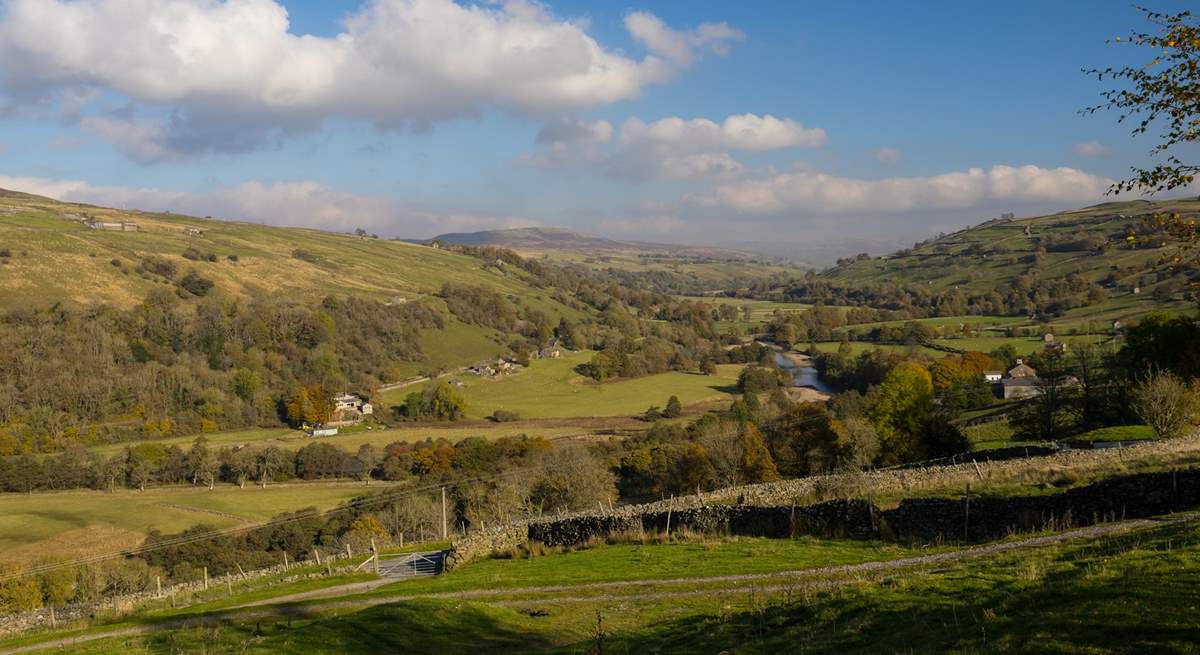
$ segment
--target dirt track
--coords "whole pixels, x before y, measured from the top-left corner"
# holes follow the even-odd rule
[[[215,625],[231,621],[293,616],[309,616],[336,609],[363,608],[418,599],[451,599],[481,601],[506,606],[545,605],[558,603],[656,599],[719,594],[734,590],[774,591],[793,587],[798,584],[827,588],[898,570],[927,567],[989,556],[1019,549],[1044,546],[1069,541],[1102,537],[1142,529],[1200,521],[1200,511],[1157,518],[1133,520],[1087,527],[1044,536],[990,544],[930,555],[846,565],[767,573],[647,580],[635,580],[565,585],[392,595],[359,599],[333,600],[301,606],[287,605],[295,602],[362,593],[376,589],[393,581],[358,583],[278,597],[208,614],[57,639],[1,651],[0,655],[13,655],[52,649],[62,649],[77,644],[108,638],[139,635],[181,628]],[[672,590],[668,588],[683,585],[723,585],[717,588]],[[570,595],[570,593],[628,589],[629,593]],[[512,599],[523,595],[536,596],[528,599]]]

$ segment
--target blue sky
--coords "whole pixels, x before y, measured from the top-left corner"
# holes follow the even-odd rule
[[[840,250],[910,241],[1009,211],[1024,214],[1100,202],[1107,184],[1148,159],[1149,139],[1133,140],[1114,115],[1079,116],[1077,109],[1097,100],[1101,86],[1079,68],[1145,62],[1146,54],[1104,40],[1148,25],[1132,5],[1124,2],[858,2],[657,2],[458,3],[447,0],[300,1],[289,0],[7,0],[0,14],[0,184],[77,200],[339,230],[360,226],[387,236],[426,237],[444,231],[527,225],[560,225],[622,238],[735,244],[752,241],[819,242]],[[1158,11],[1183,10],[1184,2],[1155,3]]]

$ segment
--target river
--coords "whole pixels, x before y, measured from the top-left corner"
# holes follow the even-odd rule
[[[778,367],[788,372],[792,376],[794,386],[811,388],[826,394],[832,394],[836,391],[820,380],[816,369],[810,365],[802,365],[777,349],[773,354]],[[807,357],[803,357],[806,362]]]

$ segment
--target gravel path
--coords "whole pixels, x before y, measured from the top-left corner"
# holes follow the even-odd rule
[[[339,609],[362,608],[420,599],[492,600],[493,604],[507,606],[545,605],[559,603],[657,599],[719,594],[732,589],[708,589],[658,590],[654,588],[687,585],[725,585],[740,591],[783,591],[800,582],[825,589],[858,580],[858,574],[870,577],[903,569],[920,568],[990,556],[1019,549],[1040,547],[1070,541],[1091,539],[1149,528],[1200,521],[1200,511],[1155,518],[1131,520],[1076,529],[1043,536],[978,546],[936,554],[854,564],[765,573],[644,580],[632,580],[576,584],[393,595],[360,599],[337,600],[300,606],[286,606],[298,601],[363,593],[394,582],[390,580],[371,581],[276,597],[237,607],[187,618],[173,619],[148,625],[133,626],[57,639],[1,651],[0,655],[13,655],[70,646],[101,639],[145,634],[174,629],[215,625],[235,620],[249,620],[291,616],[302,617]],[[606,591],[629,588],[629,593],[569,595],[573,592]],[[542,598],[514,599],[508,597],[524,595],[547,596]]]

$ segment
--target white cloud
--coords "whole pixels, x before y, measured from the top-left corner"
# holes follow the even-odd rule
[[[636,180],[653,179],[685,180],[706,179],[732,180],[744,175],[744,166],[728,150],[759,151],[796,147],[819,147],[828,141],[825,131],[818,128],[807,128],[795,120],[765,115],[744,114],[728,116],[721,124],[705,118],[688,119],[669,117],[648,124],[632,117],[621,126],[618,137],[613,141],[613,126],[606,121],[563,120],[546,125],[537,136],[538,150],[519,158],[520,162],[550,169],[577,167],[599,168],[611,177]]]
[[[657,177],[675,180],[685,180],[707,178],[734,179],[741,176],[745,168],[727,153],[696,153],[678,156],[667,156],[657,159],[647,161]]]
[[[611,123],[604,120],[592,121],[563,119],[558,121],[546,124],[539,132],[535,141],[540,144],[555,143],[600,143],[609,141],[612,137],[614,131]]]
[[[81,119],[80,126],[86,131],[96,135],[114,144],[131,158],[143,162],[172,160],[181,158],[181,153],[169,147],[167,130],[162,124],[148,121],[126,120],[105,117],[92,116]]]
[[[371,0],[345,21],[342,32],[330,37],[291,34],[286,7],[274,0],[9,0],[0,19],[0,65],[11,101],[38,102],[54,96],[76,113],[98,101],[99,91],[116,91],[156,118],[157,126],[143,118],[91,122],[90,130],[113,139],[137,159],[166,159],[208,151],[236,151],[259,146],[267,135],[312,128],[331,117],[366,121],[381,127],[423,127],[438,121],[477,116],[487,107],[530,116],[607,104],[636,97],[647,85],[665,82],[695,59],[695,49],[722,50],[741,34],[722,24],[706,24],[686,32],[675,32],[648,13],[631,14],[631,29],[653,54],[639,60],[605,48],[587,33],[585,22],[559,19],[541,5],[523,0],[465,5],[449,0]],[[681,38],[684,50],[666,43]]]
[[[750,214],[785,213],[837,213],[860,212],[883,213],[919,210],[967,209],[991,202],[1012,203],[1085,203],[1101,199],[1112,181],[1072,168],[1048,169],[1030,165],[1016,167],[999,165],[986,170],[979,168],[927,177],[903,177],[869,180],[842,177],[807,171],[780,174],[719,186],[713,192],[694,196],[693,203],[705,207],[718,207]]]
[[[894,165],[901,161],[903,157],[903,153],[899,150],[894,148],[885,147],[877,150],[874,154],[875,159],[880,163],[886,165]]]
[[[1072,148],[1073,153],[1080,156],[1091,157],[1095,157],[1104,156],[1110,153],[1110,149],[1099,141],[1094,140],[1075,144]]]
[[[828,144],[827,132],[819,128],[806,128],[800,123],[789,118],[779,118],[769,115],[742,114],[728,116],[720,126],[711,120],[700,118],[687,120],[677,117],[670,117],[648,124],[635,118],[627,120],[621,129],[620,140],[626,144],[652,143],[687,149],[723,149],[761,151],[794,147],[819,147]]]
[[[0,176],[0,187],[49,197],[70,202],[82,202],[121,208],[165,211],[295,227],[306,227],[343,232],[359,228],[389,236],[431,236],[443,232],[532,226],[539,223],[522,217],[434,211],[402,205],[387,197],[356,194],[338,190],[314,181],[272,182],[249,181],[237,185],[200,192],[187,192],[114,186],[97,186],[80,180],[58,180],[30,177]]]
[[[708,50],[722,56],[728,53],[730,43],[744,39],[744,33],[731,27],[725,23],[705,23],[690,31],[675,31],[656,16],[644,11],[636,11],[627,15],[624,22],[630,34],[651,52],[661,56],[679,66],[690,66],[699,56],[698,51]]]

